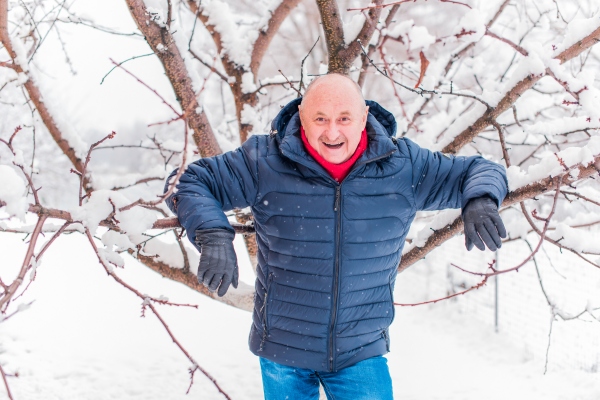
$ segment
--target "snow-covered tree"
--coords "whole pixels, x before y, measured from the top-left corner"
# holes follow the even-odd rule
[[[167,326],[155,306],[172,303],[159,297],[149,297],[118,276],[124,257],[133,257],[149,268],[196,291],[242,309],[251,310],[253,288],[246,284],[219,299],[196,282],[195,272],[198,256],[162,201],[165,176],[199,157],[209,157],[234,148],[254,134],[268,134],[270,120],[286,102],[301,95],[313,77],[330,72],[346,73],[361,85],[366,98],[374,99],[397,116],[399,137],[407,137],[430,149],[461,155],[479,154],[506,166],[511,190],[500,211],[509,231],[508,241],[533,241],[531,253],[522,263],[499,270],[492,267],[476,272],[475,288],[491,276],[521,269],[542,246],[556,246],[581,258],[592,268],[600,268],[595,240],[600,219],[600,188],[596,178],[600,169],[600,61],[600,10],[596,1],[538,0],[406,0],[386,3],[382,0],[108,0],[92,4],[70,0],[0,0],[0,193],[1,231],[27,236],[30,245],[21,265],[1,273],[0,311],[6,319],[19,309],[13,300],[31,284],[46,249],[61,235],[73,231],[85,235],[106,273],[140,297],[143,309],[149,309]],[[411,230],[399,271],[407,269],[463,229],[459,211],[420,214]],[[256,248],[249,214],[242,209],[231,215],[254,263]],[[556,315],[565,319],[583,315],[598,319],[600,304],[591,303],[573,316],[547,298]],[[202,369],[177,341],[196,369]]]

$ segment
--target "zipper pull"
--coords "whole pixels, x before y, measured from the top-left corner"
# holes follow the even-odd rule
[[[338,211],[340,206],[340,202],[341,186],[338,185],[336,188],[335,200],[334,207],[334,211]]]

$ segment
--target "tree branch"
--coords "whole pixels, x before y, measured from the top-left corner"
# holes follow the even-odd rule
[[[224,51],[221,34],[213,24],[209,23],[209,16],[204,14],[200,4],[195,0],[186,0],[190,9],[203,24],[210,34],[216,47],[217,53],[222,55],[222,64],[228,76],[236,79],[228,84],[230,85],[236,109],[236,114],[241,142],[244,143],[252,131],[254,127],[247,123],[242,122],[242,112],[245,106],[256,107],[258,103],[258,92],[244,92],[242,87],[243,79],[243,75],[248,72],[252,73],[255,85],[257,82],[257,78],[261,63],[271,42],[284,20],[295,7],[299,4],[301,0],[283,0],[277,8],[273,11],[272,15],[267,24],[266,30],[259,30],[257,39],[254,44],[251,54],[250,65],[239,65],[231,59],[228,53]]]
[[[600,155],[594,158],[594,162],[586,166],[579,164],[572,167],[571,170],[575,168],[579,169],[579,174],[577,178],[570,177],[569,172],[552,177],[549,177],[525,186],[508,193],[502,204],[503,207],[512,205],[534,197],[555,189],[560,181],[562,186],[568,186],[574,182],[591,176],[597,173],[600,169]],[[449,239],[460,233],[463,228],[462,218],[458,217],[450,224],[443,228],[438,230],[430,236],[422,247],[415,247],[403,255],[398,271],[401,272],[409,267]]]
[[[372,36],[375,31],[381,11],[381,7],[370,7],[366,16],[365,22],[357,37],[353,39],[350,45],[346,46],[343,25],[338,5],[336,0],[317,0],[317,5],[319,9],[327,46],[329,60],[328,63],[328,72],[348,75],[351,65],[361,52],[364,45],[368,45]],[[374,3],[378,6],[382,5],[383,0],[375,0]]]
[[[45,221],[47,217],[42,214],[39,218],[33,231],[31,237],[27,251],[23,261],[21,269],[17,277],[8,288],[0,299],[0,312],[4,313],[8,304],[23,281],[26,273],[29,269],[31,265],[31,261],[34,255],[35,246],[43,227]]]
[[[13,398],[8,384],[6,374],[4,370],[0,364],[0,372],[2,376],[3,382],[4,382],[7,393],[9,400],[13,400]]]
[[[54,120],[51,113],[46,106],[42,99],[42,95],[32,79],[26,71],[27,66],[23,67],[19,62],[16,52],[14,51],[8,30],[8,0],[0,0],[0,41],[4,46],[12,60],[12,68],[19,74],[23,74],[27,75],[28,79],[23,85],[48,131],[61,150],[69,160],[75,169],[79,171],[83,171],[83,163],[76,151],[68,142]],[[89,178],[85,176],[83,178],[86,191],[91,189]]]
[[[193,137],[201,157],[208,157],[223,153],[216,139],[206,115],[200,108],[193,87],[191,79],[188,74],[183,58],[180,53],[170,32],[165,28],[161,28],[157,23],[150,21],[143,0],[125,0],[133,18],[148,43],[163,65],[166,74],[173,88],[190,127],[193,131]]]
[[[536,75],[529,75],[519,82],[511,89],[507,92],[497,106],[488,110],[474,123],[455,137],[452,141],[442,149],[442,152],[455,154],[463,147],[472,141],[474,137],[486,128],[498,117],[515,103],[521,95],[531,88],[543,77],[551,72],[546,71],[546,74]],[[580,54],[584,51],[600,41],[600,27],[586,37],[554,57],[559,60],[562,64]]]
[[[251,55],[251,59],[249,67],[254,76],[258,76],[259,68],[272,40],[275,36],[283,22],[291,12],[302,0],[283,0],[273,12],[267,24],[267,28],[259,30],[259,35],[254,44]]]
[[[361,30],[348,46],[340,52],[339,57],[349,69],[354,60],[362,53],[362,46],[368,46],[375,31],[383,8],[379,7],[383,2],[383,0],[376,0],[372,3],[376,6],[370,8],[365,17],[365,22]]]

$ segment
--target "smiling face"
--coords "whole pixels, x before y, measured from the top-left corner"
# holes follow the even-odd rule
[[[331,74],[316,79],[308,88],[300,106],[300,117],[308,142],[322,158],[331,163],[338,164],[348,160],[354,153],[360,141],[362,132],[366,125],[368,110],[359,88],[353,81],[343,75]]]

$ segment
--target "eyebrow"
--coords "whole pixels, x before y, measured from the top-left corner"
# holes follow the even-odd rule
[[[351,115],[351,112],[349,111],[343,111],[339,114],[342,115]],[[321,111],[317,111],[315,115],[326,115],[325,113]]]

